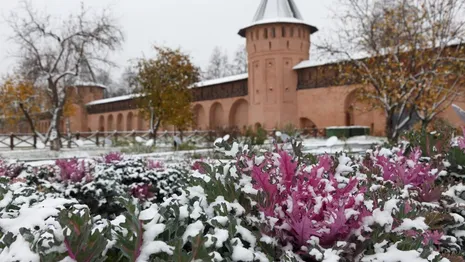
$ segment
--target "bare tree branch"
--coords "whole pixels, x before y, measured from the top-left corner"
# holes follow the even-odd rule
[[[90,11],[82,5],[80,11],[76,14],[70,15],[68,19],[59,21],[48,15],[40,15],[29,2],[23,1],[20,9],[16,13],[12,13],[7,22],[13,30],[12,40],[19,46],[19,53],[23,58],[21,62],[24,71],[36,78],[34,82],[39,86],[46,86],[47,95],[50,99],[52,119],[51,127],[46,139],[51,141],[54,148],[59,150],[59,125],[67,97],[67,87],[79,81],[81,77],[88,77],[83,74],[82,67],[87,67],[92,79],[96,80],[92,68],[111,63],[104,54],[109,51],[113,51],[120,47],[124,35],[105,10],[99,15],[91,16]],[[49,138],[52,133],[57,133],[58,137]]]
[[[346,8],[345,12],[338,12],[341,27],[337,28],[335,40],[327,40],[318,46],[319,49],[333,55],[342,55],[344,61],[336,64],[342,78],[362,85],[359,99],[371,103],[373,108],[382,107],[387,120],[386,132],[389,138],[395,140],[400,130],[408,125],[413,115],[417,115],[425,127],[463,93],[462,87],[464,83],[465,51],[461,43],[465,39],[464,0],[340,0],[342,6]]]

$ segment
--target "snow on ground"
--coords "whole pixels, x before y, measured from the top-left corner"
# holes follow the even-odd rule
[[[375,145],[380,145],[388,141],[387,139],[382,137],[362,136],[358,136],[342,140],[336,137],[332,137],[328,139],[318,138],[311,138],[303,140],[303,151],[306,153],[319,154],[340,152],[341,151],[348,151],[354,153],[359,153],[364,152],[370,148]]]
[[[66,158],[94,158],[112,152],[119,152],[123,148],[113,147],[83,147],[81,148],[64,148],[61,152],[56,152],[45,149],[31,149],[8,151],[0,151],[0,157],[22,161],[26,161],[35,166],[40,165],[53,163],[55,159]],[[362,153],[376,145],[380,145],[387,141],[385,138],[365,136],[360,136],[343,140],[333,137],[328,139],[322,138],[311,138],[303,140],[303,152],[315,154],[323,154],[327,153],[332,154],[336,152],[345,151],[351,153]],[[190,154],[195,153],[204,155],[212,152],[212,149],[199,149],[195,150],[174,152],[169,148],[158,148],[155,153],[135,155],[136,157],[149,158],[164,160],[170,159],[173,161],[181,160],[185,154]],[[145,143],[148,146],[153,142],[150,140]],[[285,148],[291,149],[290,146]]]
[[[33,149],[33,139],[30,135],[28,136],[14,136],[13,142],[14,150],[24,150]],[[72,139],[71,147],[76,148],[76,147],[89,149],[90,148],[97,148],[95,137],[90,140],[82,139]],[[11,151],[10,147],[11,145],[11,139],[9,135],[4,135],[0,134],[0,153],[3,151]],[[159,135],[157,138],[157,147],[172,147],[173,143],[173,137],[163,137],[163,135]],[[195,143],[200,146],[206,146],[205,138],[201,137],[190,137],[186,139],[185,138],[185,142]],[[153,139],[150,139],[139,136],[138,135],[135,139],[137,143],[141,144],[145,144],[146,146],[150,146],[154,143]],[[105,136],[107,137],[101,136],[100,139],[100,143],[104,143],[108,146],[114,142],[110,139],[110,135]],[[37,149],[43,149],[48,148],[38,138],[36,142]],[[68,141],[63,137],[62,142],[64,147],[68,147]],[[126,138],[126,142],[131,142],[132,138]]]
[[[75,148],[69,149],[65,148],[58,152],[47,149],[32,149],[22,150],[4,151],[0,152],[0,157],[4,158],[20,160],[21,161],[38,160],[43,160],[65,158],[81,158],[94,157],[114,151],[121,151],[117,148]]]
[[[211,149],[198,149],[200,150],[181,151],[173,152],[175,151],[165,152],[156,152],[148,154],[136,154],[131,156],[138,158],[146,158],[156,160],[161,160],[165,162],[174,162],[172,163],[178,162],[186,158],[185,155],[190,154],[196,153],[201,154],[208,154],[214,151]],[[29,159],[28,165],[34,166],[38,166],[51,164],[55,163],[55,159],[61,158],[59,157],[55,158],[49,158],[54,160],[44,159],[46,158],[34,160]],[[91,154],[90,158],[95,158],[107,153],[111,152],[107,151],[100,154]],[[74,158],[72,157],[60,157],[63,158]],[[120,150],[110,150],[113,152]],[[80,157],[76,156],[77,158],[82,158]],[[87,158],[85,155],[83,158]]]

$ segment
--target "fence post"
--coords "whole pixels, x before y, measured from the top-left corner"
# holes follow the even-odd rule
[[[132,133],[133,143],[137,142],[136,141],[136,133],[133,129]]]
[[[12,132],[10,135],[10,149],[13,150],[14,150],[14,135]]]
[[[99,137],[100,133],[98,130],[96,133],[96,142],[97,148],[100,144],[99,141]]]
[[[118,131],[115,131],[114,133],[114,137],[115,145],[118,141]]]
[[[76,140],[80,140],[80,132],[77,132],[75,136],[76,138]]]
[[[68,132],[67,135],[67,147],[70,148],[71,148],[72,136],[72,134]]]
[[[37,149],[37,134],[34,134],[33,137],[33,145],[34,149]]]

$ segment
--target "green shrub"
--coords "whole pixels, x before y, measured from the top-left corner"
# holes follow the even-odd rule
[[[286,125],[285,125],[281,131],[282,132],[292,137],[296,136],[297,134],[298,128],[297,130],[296,126],[290,123]]]
[[[423,151],[423,156],[427,157],[431,157],[440,153],[444,152],[450,148],[450,139],[449,135],[446,135],[442,133],[434,131],[432,132],[425,132],[414,130],[410,131],[404,132],[404,139],[409,141],[409,147],[414,148],[418,147]]]
[[[458,147],[451,147],[447,155],[447,160],[450,164],[449,170],[458,174],[465,175],[465,152],[461,149]]]
[[[194,153],[188,156],[192,159],[202,159],[203,158],[202,154],[198,153]]]
[[[188,141],[186,142],[185,142],[177,146],[177,148],[173,148],[174,150],[185,151],[195,150],[197,148],[194,143]]]
[[[146,154],[155,152],[156,148],[155,146],[148,146],[141,144],[135,143],[128,147],[122,148],[121,151],[122,153],[129,154]]]
[[[131,139],[123,138],[114,138],[114,137],[111,139],[112,143],[112,147],[127,147],[131,146],[132,142],[132,140]]]
[[[267,133],[265,129],[264,129],[260,126],[258,126],[255,131],[253,128],[249,127],[247,129],[244,136],[244,142],[251,145],[263,145],[265,142],[267,138]]]

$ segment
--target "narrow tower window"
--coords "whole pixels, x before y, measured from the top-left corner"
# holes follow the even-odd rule
[[[301,30],[302,29],[298,28],[298,37],[301,38]]]
[[[294,27],[291,27],[290,33],[290,37],[294,37]]]
[[[287,41],[287,49],[291,48],[290,47],[290,43],[291,42]]]
[[[264,38],[267,39],[268,39],[268,30],[266,27],[264,30]]]
[[[282,30],[282,36],[283,38],[286,37],[286,29],[283,25]]]
[[[272,38],[275,38],[276,36],[276,31],[274,27],[271,29],[271,34]]]
[[[259,30],[258,30],[255,32],[256,36],[256,40],[259,40]]]
[[[271,51],[272,47],[272,44],[270,40],[269,44],[269,48]]]

